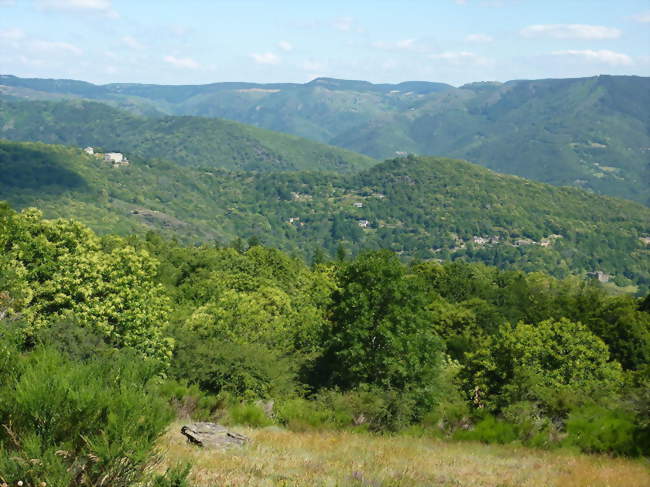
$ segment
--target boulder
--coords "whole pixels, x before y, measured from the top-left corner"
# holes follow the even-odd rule
[[[224,427],[215,423],[203,422],[199,422],[182,426],[181,433],[186,437],[188,442],[207,448],[216,449],[228,448],[234,446],[241,446],[250,441],[248,437],[235,432],[231,432]]]

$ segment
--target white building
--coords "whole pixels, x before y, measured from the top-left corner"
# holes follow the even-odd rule
[[[104,153],[104,161],[112,163],[113,167],[116,167],[129,165],[129,161],[126,158],[122,153]]]
[[[94,148],[89,146],[89,147],[84,148],[84,152],[90,155],[93,155],[94,153]]]
[[[105,153],[104,156],[104,161],[108,162],[117,163],[122,163],[125,159],[123,154],[121,153],[116,153],[112,152],[110,153]]]
[[[361,202],[354,202],[353,205],[354,207],[359,208],[363,208],[363,203]]]
[[[358,223],[359,226],[363,228],[367,228],[369,226],[370,222],[367,220],[359,220]]]

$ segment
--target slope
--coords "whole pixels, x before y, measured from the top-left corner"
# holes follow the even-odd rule
[[[284,170],[317,169],[346,172],[368,167],[377,162],[367,157],[334,147],[330,147],[291,135],[277,133],[225,120],[189,117],[142,118],[100,103],[77,100],[55,102],[39,101],[0,102],[0,135],[8,139],[100,147],[107,150],[125,152],[129,156],[163,157],[185,165],[254,170]]]
[[[557,185],[573,185],[599,193],[622,197],[648,204],[650,199],[650,78],[627,76],[603,76],[576,79],[517,81],[503,83],[473,83],[457,88],[439,83],[409,82],[394,85],[320,78],[306,84],[280,84],[220,83],[192,86],[171,86],[120,84],[99,86],[67,80],[34,80],[0,76],[0,88],[8,97],[74,97],[91,98],[122,106],[138,113],[190,115],[225,118],[274,130],[290,133],[348,149],[381,159],[403,152],[461,157],[493,169]]]
[[[624,200],[599,196],[574,188],[559,188],[497,173],[463,161],[437,158],[413,157],[392,159],[358,174],[342,175],[313,172],[233,172],[220,169],[181,167],[171,162],[134,158],[130,166],[116,168],[75,148],[3,141],[0,146],[0,197],[18,208],[37,205],[49,216],[74,217],[102,232],[159,231],[188,242],[230,242],[236,237],[261,239],[265,244],[308,256],[321,247],[333,255],[340,245],[352,253],[364,248],[390,248],[406,258],[443,259],[463,258],[509,268],[546,271],[558,276],[596,274],[602,281],[611,280],[621,286],[634,284],[644,291],[650,283],[650,209]]]

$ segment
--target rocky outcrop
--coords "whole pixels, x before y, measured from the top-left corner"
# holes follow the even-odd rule
[[[189,440],[187,441],[202,447],[214,449],[220,449],[243,445],[250,441],[248,437],[238,433],[229,431],[224,427],[214,423],[202,422],[182,426],[181,433]]]

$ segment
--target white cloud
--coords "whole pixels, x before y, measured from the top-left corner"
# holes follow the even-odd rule
[[[143,49],[145,46],[136,39],[134,37],[127,35],[128,36],[123,36],[121,39],[122,43],[129,47],[133,49]]]
[[[63,42],[51,41],[35,40],[30,43],[30,47],[34,50],[40,52],[50,53],[55,52],[62,52],[77,55],[83,54],[83,49],[80,48],[69,43]]]
[[[44,8],[65,9],[84,9],[104,11],[111,9],[111,0],[40,0],[39,5]]]
[[[604,26],[580,24],[541,24],[539,25],[530,25],[521,30],[520,33],[523,37],[550,37],[558,39],[589,39],[593,40],[612,39],[619,38],[622,32],[618,29]]]
[[[372,46],[379,49],[392,50],[420,50],[416,43],[416,39],[405,39],[394,42],[387,42],[381,41],[373,42]]]
[[[185,58],[181,58],[170,55],[163,57],[163,59],[165,62],[177,68],[186,69],[197,69],[201,66],[198,62],[189,57]]]
[[[475,54],[475,53],[464,51],[447,51],[438,54],[430,55],[429,58],[433,60],[440,60],[448,62],[450,64],[460,65],[465,64],[484,65],[489,64],[489,59]]]
[[[632,17],[632,19],[638,22],[645,23],[650,23],[650,11],[645,11],[647,12],[640,13]]]
[[[275,54],[271,52],[264,53],[254,53],[250,55],[256,63],[261,64],[276,65],[280,63],[280,58]]]
[[[483,34],[471,34],[467,36],[466,35],[465,41],[469,42],[478,43],[489,43],[493,41],[494,40],[491,36]]]
[[[333,25],[335,29],[344,32],[364,32],[364,29],[351,17],[339,17],[334,21]]]
[[[465,5],[467,2],[467,0],[454,0],[456,4],[463,5]]]
[[[0,7],[7,6],[11,6],[15,4],[15,0],[0,0]]]
[[[290,42],[286,41],[281,41],[278,43],[278,47],[284,51],[288,52],[292,50],[293,50],[293,46]]]
[[[25,38],[25,34],[24,31],[18,28],[11,28],[4,30],[0,31],[0,39],[15,41],[20,40]]]
[[[112,6],[111,0],[38,0],[37,5],[41,8],[46,9],[95,12],[100,13],[110,18],[118,18],[119,16]]]
[[[564,50],[562,51],[556,51],[551,54],[558,56],[570,56],[580,58],[587,61],[606,64],[614,66],[629,65],[633,64],[633,61],[631,57],[625,54],[607,50]]]

